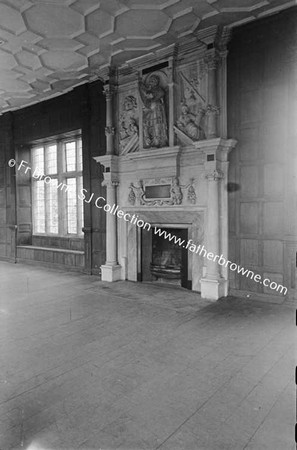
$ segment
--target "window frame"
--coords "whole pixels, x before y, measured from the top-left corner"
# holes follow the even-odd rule
[[[81,167],[78,171],[78,164],[79,144],[82,148],[82,137],[80,133],[67,136],[50,138],[36,142],[31,147],[31,165],[32,169],[31,180],[32,191],[31,195],[32,205],[32,224],[33,236],[65,238],[84,238],[82,229],[84,220],[83,213],[83,202],[79,200],[78,193],[79,186],[83,187],[83,174],[82,149],[81,152]],[[33,151],[38,148],[43,148],[44,167],[42,181],[45,185],[44,194],[44,202],[45,232],[36,231],[34,184],[41,179],[33,177],[34,170],[33,163]],[[49,195],[50,183],[46,183],[43,179],[47,176],[57,180],[57,185],[63,188],[57,188],[58,218],[58,233],[49,232]],[[66,191],[62,185],[67,185],[67,179],[75,177],[76,183],[76,233],[68,233],[67,203],[67,188]],[[46,149],[52,145],[56,145],[57,151],[57,172],[53,174],[48,173],[48,168],[46,162]],[[76,170],[67,172],[66,157],[66,144],[70,142],[75,142],[75,160]]]

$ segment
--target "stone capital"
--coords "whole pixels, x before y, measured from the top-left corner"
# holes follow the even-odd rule
[[[217,169],[216,169],[211,172],[207,174],[206,175],[206,179],[209,181],[218,181],[224,178],[224,173],[221,171]]]
[[[221,59],[216,49],[214,48],[215,49],[208,50],[206,53],[204,61],[208,70],[216,70],[219,64]]]
[[[115,128],[111,126],[106,126],[105,129],[105,134],[106,136],[110,136],[115,134]]]
[[[107,100],[111,100],[115,91],[115,90],[114,86],[113,86],[109,84],[105,84],[103,88],[103,92]]]
[[[106,187],[109,188],[115,188],[120,184],[118,180],[107,178],[106,180],[105,175],[107,174],[104,174],[104,180],[101,185]]]
[[[209,104],[208,103],[206,110],[206,115],[208,115],[212,114],[219,115],[220,113],[220,107],[218,106],[213,105]]]

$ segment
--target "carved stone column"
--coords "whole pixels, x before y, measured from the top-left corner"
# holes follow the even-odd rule
[[[207,51],[206,59],[206,63],[208,72],[208,98],[207,113],[208,117],[207,128],[207,138],[212,139],[218,136],[217,123],[217,116],[219,112],[219,109],[217,104],[218,100],[217,85],[217,68],[219,60],[219,57],[215,49]]]
[[[104,180],[101,185],[106,187],[106,198],[101,200],[96,206],[103,211],[103,206],[101,203],[105,200],[106,206],[109,205],[104,211],[106,215],[106,260],[105,264],[101,266],[101,273],[102,281],[110,281],[108,282],[116,281],[121,279],[121,271],[122,267],[118,264],[117,226],[117,216],[112,211],[117,207],[117,187],[119,183],[118,178],[118,156],[114,155],[103,155],[105,156],[94,157],[95,161],[103,165],[105,169],[104,174],[103,172]]]
[[[228,260],[228,196],[227,192],[228,174],[228,156],[230,152],[236,145],[236,140],[226,140],[218,138],[217,139],[200,141],[195,146],[203,151],[205,158],[204,162],[205,178],[207,181],[207,196],[206,200],[207,210],[207,219],[205,229],[205,237],[204,248],[200,254],[203,258],[204,269],[203,276],[200,281],[201,287],[201,297],[215,300],[228,295],[228,268],[224,265]]]
[[[102,281],[116,281],[120,279],[121,266],[118,264],[117,257],[117,220],[116,215],[106,212],[106,264],[101,266]],[[116,192],[119,182],[106,178],[106,177],[101,185],[106,186],[106,203],[111,206],[116,205]]]
[[[117,237],[116,216],[107,212],[106,219],[106,265],[117,265]],[[101,184],[106,187],[106,191],[107,193],[106,198],[107,204],[111,205],[116,205],[116,190],[119,183],[115,181],[108,180],[104,180],[105,181]]]
[[[219,254],[220,250],[219,241],[220,226],[219,225],[219,184],[223,177],[223,173],[217,170],[216,170],[211,173],[206,175],[208,183],[208,232],[209,248],[211,252],[215,255]],[[216,279],[219,275],[219,267],[217,263],[211,260],[207,259],[207,277]]]
[[[206,257],[206,271],[205,275],[201,280],[201,294],[203,298],[217,299],[224,295],[226,280],[223,279],[220,274],[220,267],[217,260],[220,255],[220,201],[219,197],[221,180],[224,178],[224,173],[216,169],[212,172],[207,174],[206,176],[208,187],[208,203],[207,226],[207,248],[208,254],[212,252],[212,257]],[[213,259],[217,255],[216,261]]]
[[[106,154],[109,155],[113,155],[114,153],[114,136],[115,130],[113,126],[113,87],[108,84],[104,86],[104,92],[106,99],[106,125],[105,129],[106,139]]]

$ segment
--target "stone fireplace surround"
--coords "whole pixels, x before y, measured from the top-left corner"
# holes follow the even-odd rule
[[[188,228],[188,237],[196,245],[203,244],[207,251],[217,255],[222,254],[228,260],[228,215],[227,194],[228,172],[228,154],[235,145],[237,141],[216,138],[197,142],[194,146],[184,147],[175,146],[162,149],[143,150],[123,156],[107,155],[95,158],[96,161],[104,166],[104,183],[107,188],[107,203],[119,205],[120,210],[136,215],[145,222],[150,223],[152,227],[181,228]],[[140,269],[141,257],[140,229],[135,225],[107,214],[107,253],[114,253],[102,268],[102,280],[108,281],[125,280],[137,281],[137,275]],[[192,285],[192,290],[201,292],[202,297],[215,300],[228,294],[228,270],[217,263],[198,254],[188,251],[188,277]],[[182,198],[158,199],[147,199],[142,185],[160,182],[165,179],[178,180]],[[135,188],[134,204],[131,204],[131,186]],[[191,196],[187,193],[191,185]],[[141,195],[136,194],[140,189]]]

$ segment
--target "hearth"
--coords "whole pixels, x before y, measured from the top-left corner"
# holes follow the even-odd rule
[[[139,279],[143,281],[147,281],[164,282],[179,285],[183,287],[189,288],[188,273],[188,258],[187,251],[180,245],[169,239],[169,234],[175,237],[186,242],[188,234],[188,230],[183,228],[158,227],[159,233],[142,231],[142,257],[141,272]],[[164,236],[168,236],[167,240]]]

